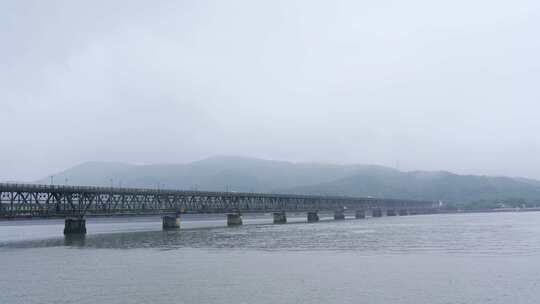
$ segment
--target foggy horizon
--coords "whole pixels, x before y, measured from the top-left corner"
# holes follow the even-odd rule
[[[415,169],[404,169],[397,166],[378,164],[356,163],[353,162],[349,163],[329,162],[321,161],[294,161],[275,159],[255,157],[244,155],[215,155],[207,157],[184,162],[167,162],[143,163],[120,161],[96,160],[90,160],[79,163],[73,165],[31,180],[9,180],[11,179],[0,180],[0,182],[28,182],[33,183],[43,179],[48,181],[51,176],[55,177],[56,175],[65,173],[63,172],[85,164],[98,163],[123,164],[135,166],[167,166],[188,165],[192,163],[218,158],[229,159],[233,158],[246,159],[275,162],[284,162],[294,164],[340,166],[379,166],[388,168],[407,173],[408,172],[444,172],[464,176],[476,176],[497,177],[520,178],[526,178],[538,180],[540,181],[540,179],[522,176],[500,175],[493,175],[477,173],[464,173],[447,170],[442,170],[435,169],[431,170]],[[61,180],[57,182],[61,183],[66,181]]]
[[[448,171],[460,174],[540,178],[539,110],[540,44],[536,29],[540,28],[540,3],[534,1],[498,2],[488,1],[440,3],[416,0],[408,2],[302,1],[251,2],[247,1],[148,2],[141,1],[118,2],[8,1],[0,5],[2,47],[0,51],[0,120],[3,124],[0,180],[33,181],[88,161],[108,161],[140,164],[185,163],[220,155],[228,155],[296,162],[381,165],[402,170]]]
[[[2,263],[0,303],[155,304],[186,303],[296,303],[447,304],[451,303],[512,304],[537,303],[540,266],[540,1],[526,0],[506,1],[446,1],[196,0],[129,1],[5,0],[0,2],[0,144],[0,259]]]

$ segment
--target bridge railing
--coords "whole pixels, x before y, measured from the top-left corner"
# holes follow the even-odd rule
[[[341,196],[324,196],[257,193],[218,192],[171,190],[167,189],[124,188],[89,186],[50,185],[10,183],[0,183],[0,217],[36,215],[60,215],[66,213],[80,213],[95,214],[166,212],[183,209],[187,212],[206,213],[229,212],[235,210],[246,212],[268,212],[284,210],[294,211],[323,210],[336,210],[340,208],[362,209],[385,208],[397,209],[402,208],[412,209],[433,208],[434,202],[391,199],[364,198]],[[124,210],[124,204],[130,208]]]
[[[146,194],[150,193],[155,194],[173,194],[180,193],[186,195],[222,196],[262,197],[287,198],[310,199],[326,199],[341,200],[345,199],[349,200],[354,199],[371,200],[375,201],[378,199],[367,197],[361,198],[346,196],[334,196],[290,194],[268,193],[240,192],[199,191],[171,189],[138,188],[122,187],[91,186],[65,185],[49,185],[39,184],[17,183],[0,183],[0,192],[11,191],[33,191],[56,192],[64,191],[71,192],[101,192],[105,194],[114,193],[124,193],[128,192],[142,194]],[[385,199],[389,201],[393,199]]]

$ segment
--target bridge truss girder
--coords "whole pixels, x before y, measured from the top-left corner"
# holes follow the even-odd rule
[[[218,213],[241,212],[248,213],[330,211],[344,209],[359,210],[382,209],[404,209],[420,213],[435,209],[435,203],[424,201],[326,196],[274,194],[218,192],[163,190],[124,188],[61,186],[31,185],[25,184],[0,184],[0,218],[44,217],[92,216],[168,214],[173,213]]]

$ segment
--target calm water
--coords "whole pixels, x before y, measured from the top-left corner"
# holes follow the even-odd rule
[[[430,215],[342,221],[325,221],[314,224],[301,223],[305,218],[292,219],[295,223],[273,226],[269,217],[255,217],[244,221],[250,224],[235,228],[226,228],[222,217],[192,217],[183,219],[183,231],[162,232],[160,218],[118,219],[92,219],[87,222],[89,233],[84,239],[65,239],[61,235],[64,223],[60,221],[36,221],[0,222],[0,303],[273,303],[489,303],[540,303],[540,213],[506,213],[494,214]]]

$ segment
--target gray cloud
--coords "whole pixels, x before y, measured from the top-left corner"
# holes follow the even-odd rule
[[[46,1],[4,1],[0,6],[0,120],[2,124],[1,179],[33,179],[87,160],[108,160],[140,163],[185,162],[217,154],[233,154],[298,161],[316,161],[397,165],[402,169],[442,169],[465,173],[517,175],[540,178],[539,108],[540,44],[538,37],[540,4],[536,1],[455,1],[447,3],[428,1],[161,1],[157,4],[146,1]]]

